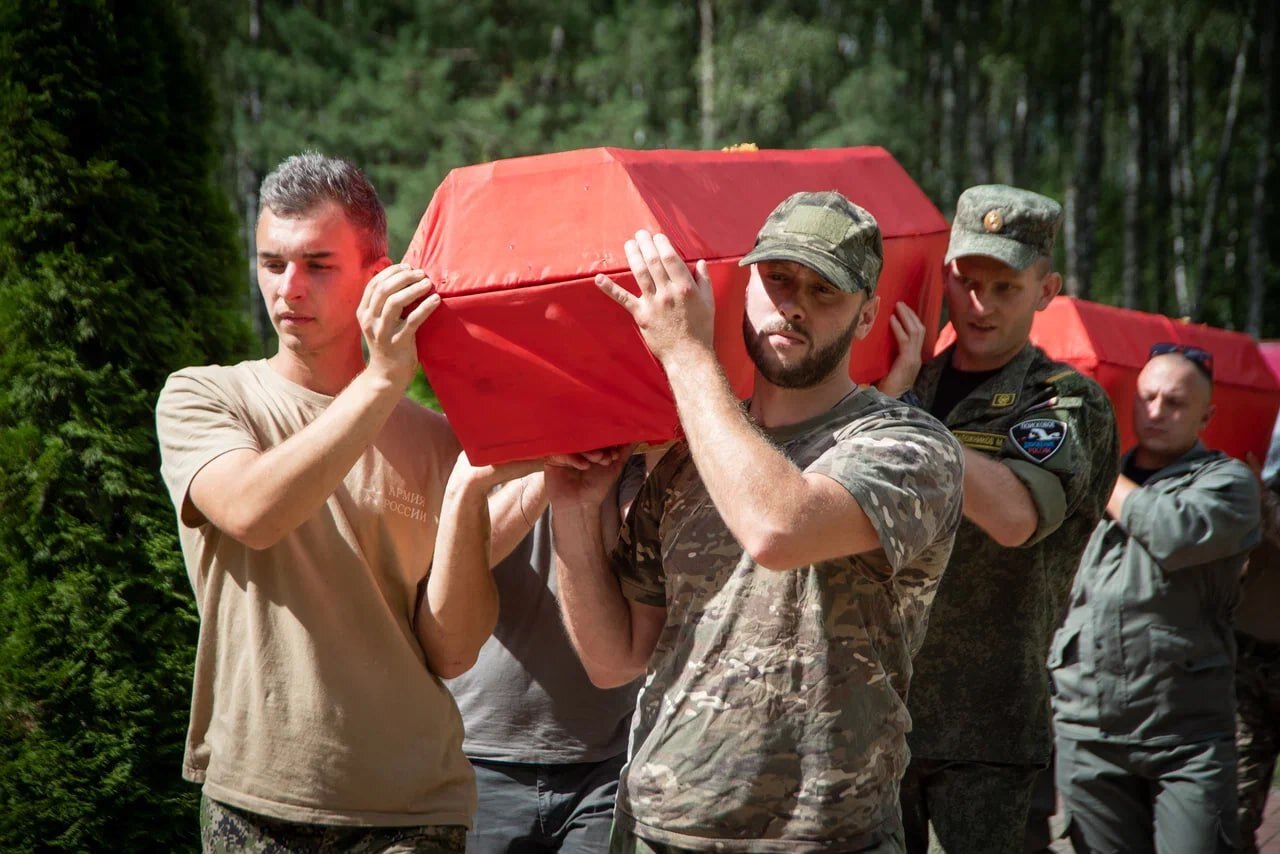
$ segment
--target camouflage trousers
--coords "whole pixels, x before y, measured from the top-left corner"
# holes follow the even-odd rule
[[[350,852],[354,854],[464,854],[466,828],[459,826],[358,827],[295,823],[253,813],[201,796],[200,823],[202,849],[205,854],[238,854],[245,851],[254,854],[335,854]]]
[[[608,854],[701,854],[701,850],[690,849],[651,841],[638,836],[632,831],[622,827],[615,821],[612,827],[609,843]],[[856,854],[906,854],[901,827],[896,827],[891,829],[885,837],[873,845],[856,849]],[[711,841],[709,850],[726,850]],[[795,845],[796,850],[813,850],[808,846]],[[833,850],[848,850],[842,848]]]
[[[1237,634],[1239,651],[1236,670],[1238,778],[1238,816],[1241,841],[1240,851],[1256,854],[1255,835],[1263,820],[1265,806],[1280,748],[1280,644],[1265,644],[1243,634]]]

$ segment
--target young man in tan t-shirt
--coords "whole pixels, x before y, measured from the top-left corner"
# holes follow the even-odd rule
[[[184,369],[171,376],[156,407],[163,473],[178,513],[181,543],[201,618],[184,776],[203,785],[201,828],[205,851],[237,850],[268,842],[278,850],[461,851],[475,805],[474,777],[461,749],[463,723],[441,681],[468,669],[497,620],[497,594],[489,568],[490,505],[494,507],[495,551],[506,552],[526,533],[518,501],[543,501],[540,474],[491,494],[494,485],[540,466],[472,467],[444,419],[403,397],[416,368],[415,331],[441,302],[421,270],[391,264],[386,255],[385,213],[368,179],[351,164],[310,153],[288,159],[263,182],[257,236],[258,281],[281,344],[278,353],[265,361]]]

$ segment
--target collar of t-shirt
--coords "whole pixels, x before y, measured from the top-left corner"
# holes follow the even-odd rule
[[[763,433],[775,443],[781,445],[799,437],[807,435],[816,428],[822,427],[832,420],[840,418],[866,405],[870,398],[870,387],[858,386],[829,409],[801,422],[772,428],[762,428]],[[750,399],[743,402],[744,407],[749,413]]]
[[[1130,460],[1124,470],[1123,474],[1139,486],[1143,486],[1148,480],[1160,470],[1159,468],[1147,468],[1139,467]]]
[[[1143,486],[1158,475],[1165,476],[1180,474],[1193,469],[1207,458],[1220,457],[1223,453],[1205,448],[1203,444],[1197,440],[1196,444],[1179,458],[1162,467],[1151,469],[1143,468],[1136,465],[1137,447],[1130,451],[1122,458],[1121,472],[1139,486]]]
[[[966,371],[956,368],[953,362],[949,360],[944,366],[938,380],[932,405],[929,410],[930,414],[944,422],[954,407],[971,394],[986,381],[999,373],[1004,367],[983,371]]]

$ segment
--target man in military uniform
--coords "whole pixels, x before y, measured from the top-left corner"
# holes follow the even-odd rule
[[[1276,619],[1280,611],[1280,474],[1265,482],[1262,494],[1262,543],[1251,553],[1241,587],[1241,602],[1235,616],[1238,653],[1236,672],[1238,774],[1238,812],[1241,840],[1240,851],[1256,854],[1255,836],[1264,819],[1264,811],[1280,748],[1280,619]]]
[[[922,370],[913,388],[923,405],[950,428],[965,446],[964,515],[951,560],[939,590],[924,647],[916,660],[909,703],[911,763],[903,782],[902,799],[908,851],[927,851],[929,822],[946,851],[1022,852],[1031,790],[1038,770],[1046,765],[1052,749],[1045,657],[1086,537],[1102,513],[1116,473],[1117,443],[1112,406],[1099,386],[1028,342],[1032,321],[1060,290],[1060,276],[1052,270],[1050,254],[1063,215],[1057,202],[1026,190],[999,185],[970,187],[959,198],[946,260],[945,294],[957,341]]]
[[[672,448],[644,484],[610,558],[594,524],[612,472],[547,468],[562,605],[570,635],[591,679],[601,686],[623,684],[647,672],[638,704],[631,758],[619,786],[612,851],[902,851],[897,785],[906,762],[906,684],[960,516],[961,449],[937,420],[849,379],[850,342],[869,332],[879,306],[874,290],[882,262],[881,235],[872,216],[835,192],[795,194],[774,210],[742,264],[752,264],[742,330],[756,369],[753,398],[746,407],[733,396],[712,349],[713,301],[704,261],[691,272],[664,237],[641,232],[625,248],[640,291],[638,296],[599,276],[598,284],[633,315],[648,346],[667,372],[686,439]]]
[[[1244,464],[1197,441],[1212,412],[1211,360],[1206,352],[1177,345],[1158,345],[1138,378],[1133,410],[1137,447],[1126,455],[1104,518],[1090,536],[1070,598],[1070,610],[1054,638],[1049,664],[1053,680],[1058,784],[1076,851],[1175,852],[1202,854],[1235,850],[1236,818],[1232,614],[1239,600],[1238,578],[1251,548],[1258,543],[1260,494],[1257,480]]]

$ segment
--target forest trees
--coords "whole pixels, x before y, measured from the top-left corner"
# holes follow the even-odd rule
[[[183,37],[179,19],[165,0],[113,4],[96,0],[0,0],[0,850],[179,850],[195,848],[197,789],[180,778],[197,617],[174,535],[174,515],[160,480],[152,411],[165,375],[178,366],[235,358],[249,343],[240,309],[241,262],[230,208],[211,178],[216,162],[208,86]]]
[[[753,141],[766,148],[882,144],[898,158],[948,216],[963,187],[988,180],[1023,184],[1065,201],[1068,216],[1059,262],[1075,295],[1280,336],[1280,301],[1262,299],[1280,278],[1280,246],[1274,200],[1280,189],[1276,168],[1275,4],[1269,0],[986,0],[935,0],[890,4],[868,0],[633,0],[494,0],[464,4],[442,0],[289,0],[243,0],[235,27],[193,5],[195,23],[216,18],[222,40],[209,39],[209,54],[224,76],[227,157],[252,177],[307,144],[353,158],[369,170],[389,206],[393,248],[403,248],[435,185],[451,167],[494,158],[584,146],[693,147]],[[239,192],[250,202],[251,180]]]
[[[752,141],[765,148],[881,144],[896,156],[946,215],[964,186],[992,180],[1019,184],[1065,200],[1069,219],[1058,260],[1075,294],[1280,337],[1280,170],[1276,164],[1278,5],[1274,0],[697,0],[186,0],[176,9],[166,0],[0,0],[0,849],[191,848],[196,790],[179,778],[196,619],[157,465],[151,406],[165,375],[176,366],[228,360],[272,348],[270,325],[259,316],[253,343],[245,320],[260,301],[249,273],[257,184],[283,157],[308,146],[353,159],[369,172],[388,206],[393,252],[404,248],[436,185],[452,167],[490,159],[586,146],[697,147]]]

